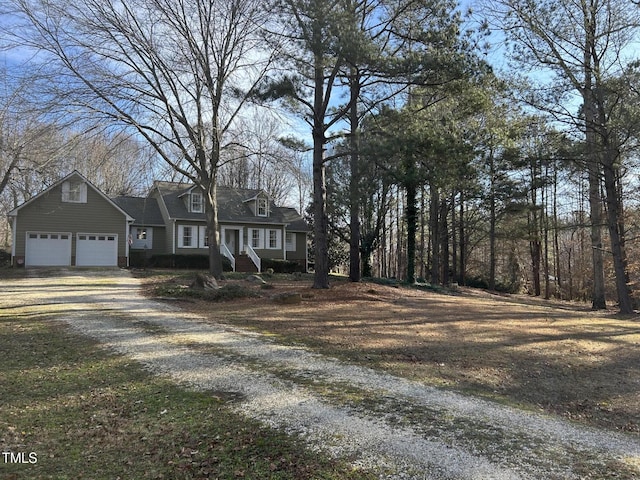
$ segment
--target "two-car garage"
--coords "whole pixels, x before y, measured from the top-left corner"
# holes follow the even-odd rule
[[[27,232],[26,239],[25,266],[69,266],[73,264],[77,266],[118,266],[118,234],[90,233],[80,233],[74,234],[67,232]],[[72,254],[75,246],[75,256]]]
[[[97,188],[78,172],[74,171],[13,210],[9,214],[12,230],[12,264],[16,266],[39,267],[128,267],[129,248],[128,237],[131,223],[135,220],[129,214]]]

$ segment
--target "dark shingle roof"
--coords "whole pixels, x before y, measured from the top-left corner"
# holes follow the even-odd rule
[[[256,216],[251,210],[247,201],[255,198],[263,190],[255,189],[244,189],[219,186],[217,190],[218,210],[218,222],[225,222],[250,223],[257,224],[290,224],[289,230],[300,231],[308,231],[308,225],[293,208],[279,207],[272,202],[269,207],[270,213],[268,217]],[[162,197],[171,218],[189,220],[196,220],[205,221],[205,214],[188,212],[187,204],[182,197],[193,188],[192,184],[164,182],[156,182],[155,184]]]
[[[288,231],[305,232],[309,232],[310,228],[309,224],[300,216],[296,209],[287,207],[280,207],[281,210],[283,210],[285,221],[289,224],[287,228]]]
[[[111,200],[132,217],[134,218],[134,225],[164,225],[164,221],[158,204],[156,199],[151,197],[142,198],[140,197],[122,196],[111,199]]]

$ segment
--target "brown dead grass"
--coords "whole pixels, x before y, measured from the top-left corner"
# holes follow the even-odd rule
[[[203,301],[181,302],[183,308],[207,315],[210,319],[281,335],[288,340],[306,344],[322,352],[427,383],[487,397],[528,408],[539,409],[585,423],[640,434],[640,322],[638,317],[620,317],[611,312],[592,312],[584,305],[546,301],[523,296],[503,296],[470,289],[462,289],[449,295],[418,290],[413,288],[335,281],[329,290],[311,290],[309,282],[280,279],[271,281],[275,288],[270,291],[247,285],[261,293],[262,297],[213,304]],[[301,292],[304,300],[300,305],[279,305],[267,300],[268,296],[285,291]],[[145,279],[148,285],[167,280],[152,276]]]

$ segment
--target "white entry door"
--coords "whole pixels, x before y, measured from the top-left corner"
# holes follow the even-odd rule
[[[225,229],[225,236],[224,240],[227,247],[231,253],[231,254],[235,256],[238,252],[236,249],[236,238],[237,230],[235,230]]]
[[[118,234],[98,234],[78,233],[76,243],[76,266],[118,266]]]
[[[62,232],[26,232],[25,266],[69,266],[71,263],[71,234]]]

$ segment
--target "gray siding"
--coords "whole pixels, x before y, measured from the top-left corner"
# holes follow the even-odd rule
[[[307,253],[307,236],[305,233],[297,232],[291,232],[295,237],[295,241],[296,251],[287,251],[287,259],[294,260],[305,260]]]
[[[167,238],[166,228],[164,227],[152,226],[153,235],[152,242],[152,248],[148,250],[148,255],[163,254],[168,253],[166,248]],[[131,245],[131,251],[135,251],[140,252],[144,250]]]
[[[173,222],[170,217],[165,204],[162,198],[161,192],[156,188],[150,193],[150,196],[156,199],[158,203],[164,222],[166,227],[164,231],[164,251],[156,253],[162,253],[169,254],[173,253],[174,242],[175,240],[173,230]],[[155,244],[154,249],[155,251]]]
[[[254,250],[260,258],[277,259],[284,259],[284,251],[285,233],[283,227],[276,225],[254,224],[246,224],[244,230],[244,245],[250,245],[249,230],[250,228],[263,230],[263,241],[265,245],[268,243],[267,230],[280,230],[281,234],[281,243],[280,248],[274,249],[261,248],[263,249],[254,248]]]
[[[179,247],[180,243],[180,226],[190,226],[194,228],[194,245],[200,245],[200,241],[201,228],[206,224],[186,221],[176,221],[175,236],[170,231],[167,236],[172,237],[170,241],[175,242],[176,248],[175,253],[184,255],[193,254],[207,254],[209,249],[193,247],[189,248]],[[283,252],[285,239],[283,227],[276,225],[272,226],[261,224],[245,224],[243,227],[243,245],[247,245],[249,240],[248,235],[249,228],[258,228],[264,230],[273,229],[277,229],[281,231],[281,244],[280,248],[274,249],[254,249],[260,258],[281,259],[285,258]],[[296,233],[296,252],[287,252],[287,256],[294,255],[289,258],[296,259],[306,259],[306,242],[304,234]],[[167,230],[172,229],[169,225]],[[170,253],[169,249],[166,253]]]
[[[166,248],[167,238],[166,227],[153,227],[154,231],[153,246],[151,250],[151,254],[163,254],[167,252],[167,246]]]
[[[200,223],[185,221],[176,221],[175,232],[175,237],[171,239],[174,241],[176,246],[175,253],[178,255],[190,255],[195,254],[206,255],[208,252],[208,248],[197,248],[200,243],[200,238],[199,238],[201,227],[205,225],[204,223]],[[180,231],[181,231],[180,226],[190,226],[193,230],[193,246],[188,248],[180,247],[181,243],[179,239]]]
[[[74,203],[62,202],[62,186],[58,185],[18,211],[16,238],[16,257],[23,257],[25,253],[26,231],[47,232],[68,232],[74,234],[72,252],[75,252],[75,234],[79,232],[88,233],[110,233],[118,235],[118,257],[126,257],[126,245],[128,237],[128,228],[125,215],[90,186],[87,186],[87,203]]]

